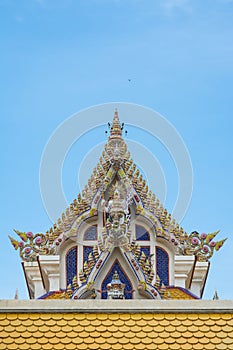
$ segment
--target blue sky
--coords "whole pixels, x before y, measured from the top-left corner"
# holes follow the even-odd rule
[[[232,136],[233,124],[232,114],[233,106],[233,0],[91,0],[85,1],[63,0],[0,0],[0,43],[1,53],[0,57],[1,95],[0,99],[2,168],[1,173],[1,214],[0,298],[13,298],[15,289],[19,287],[19,298],[28,298],[19,257],[8,241],[7,235],[15,228],[24,231],[45,232],[51,225],[40,196],[39,179],[40,160],[47,141],[58,125],[75,112],[93,105],[116,101],[140,104],[156,110],[171,122],[184,139],[192,160],[194,176],[194,186],[191,204],[181,225],[189,232],[195,229],[201,232],[210,232],[221,228],[220,238],[228,237],[226,244],[213,258],[204,298],[211,298],[217,288],[221,299],[233,299],[231,273],[233,240],[231,223],[233,188],[232,183],[233,173],[232,158],[233,140]],[[77,168],[80,162],[76,156],[80,147],[89,153],[92,134],[80,143],[74,145],[64,164],[64,187],[68,200],[72,200],[79,191],[77,181]],[[161,161],[168,184],[167,208],[171,210],[177,183],[172,162],[164,161],[167,156],[158,144],[153,151]],[[146,136],[129,128],[129,138],[146,143]],[[95,136],[98,143],[106,140],[103,127],[96,130]],[[106,122],[112,119],[112,115],[106,115]]]

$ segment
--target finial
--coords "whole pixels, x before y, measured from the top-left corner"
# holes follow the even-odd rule
[[[119,110],[115,109],[114,116],[112,124],[110,131],[110,137],[122,136],[122,125],[121,127],[118,115],[118,111]]]
[[[17,300],[19,299],[18,294],[18,288],[16,288],[14,299]]]
[[[219,298],[217,290],[216,289],[213,297],[213,300],[219,300]]]

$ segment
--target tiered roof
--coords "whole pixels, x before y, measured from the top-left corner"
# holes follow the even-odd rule
[[[147,184],[136,164],[131,157],[126,144],[122,137],[122,131],[123,125],[120,124],[117,110],[115,112],[110,131],[110,135],[97,165],[93,170],[93,172],[81,194],[78,195],[54,225],[45,234],[41,233],[23,232],[14,230],[21,240],[19,241],[10,236],[10,239],[15,249],[18,250],[23,261],[35,261],[37,255],[49,255],[57,254],[61,245],[67,237],[77,232],[77,224],[87,218],[93,216],[97,213],[97,207],[100,199],[103,194],[108,188],[114,176],[117,174],[127,188],[128,192],[134,199],[136,206],[136,213],[144,216],[151,221],[152,226],[156,226],[156,235],[167,239],[174,245],[178,254],[183,255],[195,255],[199,261],[208,261],[213,254],[214,250],[219,250],[225,240],[216,242],[213,240],[219,231],[209,234],[200,234],[195,231],[189,234],[179,225],[168,211],[164,208],[162,204],[153,192],[149,189]],[[76,229],[73,227],[75,222]]]
[[[110,134],[99,161],[81,194],[78,195],[54,225],[45,234],[41,233],[23,232],[15,230],[16,234],[20,237],[20,242],[10,237],[13,247],[18,250],[23,261],[36,261],[38,255],[57,255],[66,239],[73,236],[78,236],[79,228],[83,221],[98,214],[98,210],[100,203],[106,196],[111,197],[116,193],[119,198],[115,198],[116,208],[120,209],[121,203],[120,196],[127,199],[128,203],[134,204],[136,215],[143,216],[150,223],[155,235],[168,241],[173,247],[176,255],[195,256],[195,261],[204,262],[208,261],[215,251],[219,250],[226,239],[215,242],[214,239],[219,231],[208,234],[204,233],[200,234],[195,231],[189,234],[175,221],[156,196],[149,188],[146,182],[132,158],[122,135],[123,124],[120,123],[117,110],[115,112],[113,121],[110,125]],[[121,246],[134,266],[141,274],[142,279],[138,288],[145,291],[154,279],[154,270],[152,266],[150,257],[146,257],[141,247],[134,241],[129,241],[130,234],[129,224],[125,218],[122,229],[125,235],[122,239]],[[90,297],[95,298],[96,294],[93,288],[93,294],[91,281],[95,276],[93,270],[98,269],[112,248],[112,242],[108,238],[105,230],[110,230],[111,223],[107,222],[98,241],[98,245],[94,247],[93,254],[89,254],[88,260],[84,264],[83,270],[78,274],[82,285],[88,284],[86,288],[90,291]],[[158,292],[165,299],[169,299],[171,294],[160,281],[157,275],[153,291],[155,298]],[[78,286],[77,275],[72,282],[62,294],[63,298],[70,298]]]

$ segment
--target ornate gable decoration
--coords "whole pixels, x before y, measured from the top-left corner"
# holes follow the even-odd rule
[[[96,272],[108,255],[115,247],[119,247],[131,263],[137,274],[141,271],[139,289],[146,290],[146,286],[156,278],[154,294],[160,287],[160,296],[165,293],[158,277],[154,276],[154,271],[150,257],[146,256],[141,248],[132,238],[130,227],[131,216],[129,209],[130,205],[134,205],[136,215],[141,216],[147,219],[154,231],[155,236],[165,239],[173,248],[176,255],[181,256],[195,256],[195,261],[204,262],[208,261],[214,252],[221,248],[225,240],[213,241],[219,231],[209,234],[194,232],[189,234],[183,230],[162,205],[156,195],[150,191],[146,182],[130,155],[122,135],[123,124],[120,123],[117,111],[115,111],[113,121],[110,125],[110,135],[98,163],[82,193],[77,196],[60,218],[45,234],[38,233],[14,231],[20,237],[20,241],[10,237],[11,242],[15,249],[19,251],[21,259],[26,262],[36,261],[39,255],[58,255],[63,244],[70,237],[78,236],[79,227],[86,219],[96,216],[101,209],[103,213],[104,222],[102,232],[98,237],[98,245],[94,247],[93,254],[89,254],[88,258],[79,274],[79,279],[94,298],[95,292],[92,287]],[[64,295],[72,296],[77,285],[77,276]]]

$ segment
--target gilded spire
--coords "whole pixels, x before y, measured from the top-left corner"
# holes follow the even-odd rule
[[[114,116],[112,124],[110,131],[110,135],[111,139],[113,137],[121,137],[122,135],[122,127],[121,127],[118,115],[118,112],[116,108],[115,111]]]

